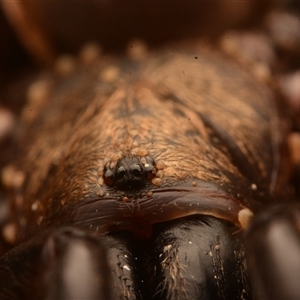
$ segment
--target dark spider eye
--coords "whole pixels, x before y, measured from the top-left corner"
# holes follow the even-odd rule
[[[111,184],[112,186],[114,178],[114,174],[113,170],[109,169],[111,168],[105,167],[103,178],[105,184],[110,186]]]
[[[156,175],[154,167],[150,170],[146,170],[145,172],[146,176],[146,178],[149,180],[153,179]]]
[[[155,177],[155,173],[154,170],[155,169],[144,172],[146,173],[146,178],[150,180],[154,178]]]
[[[118,180],[122,179],[124,178],[126,174],[126,170],[125,170],[124,166],[120,166],[117,171],[116,174],[117,181]]]
[[[143,174],[143,172],[141,168],[138,164],[135,164],[130,167],[131,173],[133,176],[137,177],[141,177]]]
[[[147,159],[147,163],[144,166],[146,178],[149,180],[153,179],[156,175],[156,169],[154,165],[154,161],[151,157],[147,156],[146,159]]]
[[[145,180],[152,180],[156,175],[156,169],[154,161],[152,158],[147,156],[141,159],[140,157],[125,157],[120,159],[116,162],[108,162],[105,166],[103,174],[103,180],[106,185],[110,186],[114,186],[120,190],[130,190],[142,187],[145,183]]]

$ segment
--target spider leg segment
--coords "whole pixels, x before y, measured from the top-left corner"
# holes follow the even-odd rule
[[[282,299],[300,299],[300,288],[299,284],[300,272],[300,210],[299,205],[288,204],[280,205],[270,208],[256,217],[248,231],[245,240],[251,277],[254,288],[254,293],[255,299],[261,300]]]

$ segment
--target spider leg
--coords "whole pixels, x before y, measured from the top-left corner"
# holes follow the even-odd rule
[[[298,205],[289,205],[285,204],[272,207],[255,218],[246,236],[246,247],[248,258],[251,277],[255,295],[255,299],[262,300],[278,300],[283,299],[287,300],[300,299],[300,227],[300,209]]]
[[[100,237],[96,237],[76,228],[68,227],[50,231],[37,236],[15,248],[9,252],[0,259],[0,278],[1,282],[0,293],[1,299],[100,299],[112,299],[111,289],[112,279],[117,280],[111,272],[110,267],[107,260],[108,254],[105,248],[105,241]],[[114,249],[111,251],[119,251]]]

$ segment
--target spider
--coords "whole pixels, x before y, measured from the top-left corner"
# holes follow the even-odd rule
[[[282,74],[282,63],[287,70],[292,62],[286,62],[287,54],[296,61],[298,56],[285,49],[277,40],[278,56],[263,35],[234,32],[226,32],[220,40],[218,45],[201,40],[169,43],[149,51],[140,41],[130,44],[127,54],[102,54],[97,44],[87,44],[77,56],[59,56],[51,70],[43,72],[27,89],[27,103],[22,110],[20,124],[15,134],[16,146],[12,146],[16,158],[2,169],[2,181],[10,196],[10,221],[2,227],[13,231],[9,237],[13,246],[0,258],[0,299],[275,299],[297,299],[300,295],[297,279],[299,274],[299,210],[297,202],[299,181],[297,173],[298,134],[290,131],[297,131],[297,109],[292,129],[289,111],[284,108],[278,93],[291,99],[295,89],[286,87],[293,79],[283,76],[277,79],[275,75]]]

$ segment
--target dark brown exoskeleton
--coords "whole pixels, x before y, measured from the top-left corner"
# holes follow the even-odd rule
[[[28,297],[71,299],[77,293],[85,298],[118,299],[251,299],[241,234],[254,214],[276,200],[285,182],[278,174],[283,169],[280,153],[281,136],[278,127],[279,121],[273,95],[267,87],[226,57],[205,44],[187,47],[174,45],[151,54],[145,53],[130,58],[94,57],[92,61],[73,62],[62,60],[57,63],[57,77],[47,75],[31,87],[30,102],[24,111],[20,141],[27,146],[22,154],[18,167],[24,177],[23,183],[14,187],[13,204],[18,243],[24,243],[13,251],[19,255],[8,253],[4,258],[11,266],[11,270],[17,270],[22,259],[29,261],[14,279],[0,290],[0,294],[17,298]],[[1,270],[1,282],[12,274]],[[84,280],[89,273],[92,278]]]

